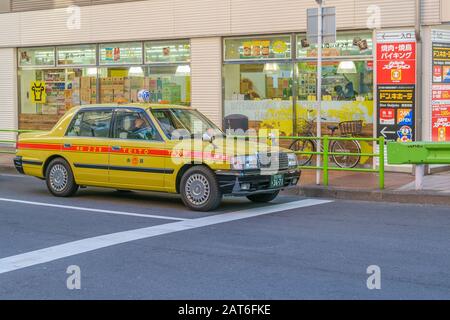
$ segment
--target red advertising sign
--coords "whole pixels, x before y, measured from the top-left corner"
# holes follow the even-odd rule
[[[438,101],[448,100],[449,104],[450,102],[450,85],[433,85],[432,90],[432,98],[433,102]]]
[[[377,129],[378,136],[382,136],[388,141],[394,141],[405,142],[414,141],[415,137],[416,72],[416,38],[413,30],[406,30],[402,31],[380,31],[376,33],[377,43],[376,48],[377,106],[378,110]]]
[[[431,90],[432,100],[432,112],[431,116],[432,140],[438,142],[450,142],[450,41],[446,40],[446,38],[436,41],[439,37],[433,33],[433,43],[432,47],[433,65],[432,92]]]
[[[450,84],[443,84],[441,85],[433,85],[432,90],[432,140],[439,142],[450,141]]]
[[[380,124],[385,125],[394,125],[395,123],[395,110],[390,108],[380,108]]]
[[[416,43],[411,41],[409,42],[400,42],[378,43],[377,46],[377,84],[416,84]]]

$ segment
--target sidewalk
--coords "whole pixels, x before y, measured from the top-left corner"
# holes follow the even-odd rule
[[[310,197],[319,197],[352,200],[389,202],[407,203],[428,204],[450,205],[450,172],[446,172],[427,176],[424,179],[424,190],[420,191],[416,191],[414,182],[415,178],[412,174],[385,172],[385,189],[380,191],[379,187],[378,174],[370,173],[330,172],[330,185],[328,188],[321,185],[316,185],[316,180],[315,171],[305,170],[302,173],[301,184],[299,187],[298,194]]]
[[[433,191],[438,192],[444,194],[450,195],[450,172],[444,172],[442,173],[433,175],[425,176],[423,182],[423,189],[426,191]],[[400,191],[408,191],[415,190],[415,183],[413,182],[403,186],[397,189]]]
[[[14,167],[13,160],[15,156],[12,154],[0,154],[0,172],[15,173],[17,172],[15,168]],[[0,150],[2,151],[6,151],[8,149],[1,148]]]
[[[373,191],[379,190],[379,175],[374,173],[360,173],[336,171],[329,171],[329,183],[331,188],[338,187],[341,189]],[[414,177],[410,174],[400,173],[385,173],[385,190],[395,190],[414,181]],[[302,170],[301,185],[303,187],[317,187],[316,182],[316,171],[312,170]]]

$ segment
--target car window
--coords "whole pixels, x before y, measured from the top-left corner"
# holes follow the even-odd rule
[[[111,124],[112,115],[112,111],[82,111],[75,115],[75,116],[67,133],[68,136],[87,137],[94,137],[105,138],[109,137],[109,133]]]
[[[149,120],[144,112],[126,112],[120,111],[116,113],[114,129],[113,137],[117,139],[121,139],[134,140],[158,141],[162,140],[161,137],[153,124]]]
[[[195,110],[171,108],[169,109],[155,109],[151,111],[158,122],[161,128],[169,139],[176,139],[181,136],[185,136],[189,137],[196,134],[202,134],[211,130],[219,132],[221,131],[211,122],[197,111]]]
[[[170,139],[172,138],[172,135],[175,130],[179,130],[186,129],[182,122],[177,119],[169,109],[165,110],[152,110],[152,114],[157,120],[161,128],[167,137]]]

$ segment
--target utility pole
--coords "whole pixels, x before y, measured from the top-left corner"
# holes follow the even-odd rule
[[[322,140],[320,139],[322,136],[321,128],[322,124],[321,120],[322,88],[322,53],[323,31],[323,0],[315,0],[319,6],[318,17],[318,28],[317,57],[318,55],[317,62],[317,115],[316,119],[317,129],[317,137],[319,138],[317,144],[317,152],[321,152],[322,146]],[[321,170],[316,170],[316,184],[320,186],[321,180]],[[317,167],[320,167],[322,163],[322,158],[320,154],[317,154]]]

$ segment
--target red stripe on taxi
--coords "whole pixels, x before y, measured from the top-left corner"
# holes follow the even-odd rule
[[[137,148],[129,147],[124,147],[119,150],[112,150],[112,147],[108,146],[98,146],[72,145],[67,148],[60,144],[23,143],[17,143],[17,149],[49,150],[55,150],[69,152],[98,153],[103,153],[126,154],[146,156],[159,156],[166,157],[189,158],[202,159],[227,161],[231,158],[225,155],[198,151],[189,151],[185,150],[175,151],[164,149]]]
[[[52,144],[24,143],[18,143],[17,145],[17,149],[36,149],[55,150],[59,150],[61,149],[61,145],[59,144]]]

